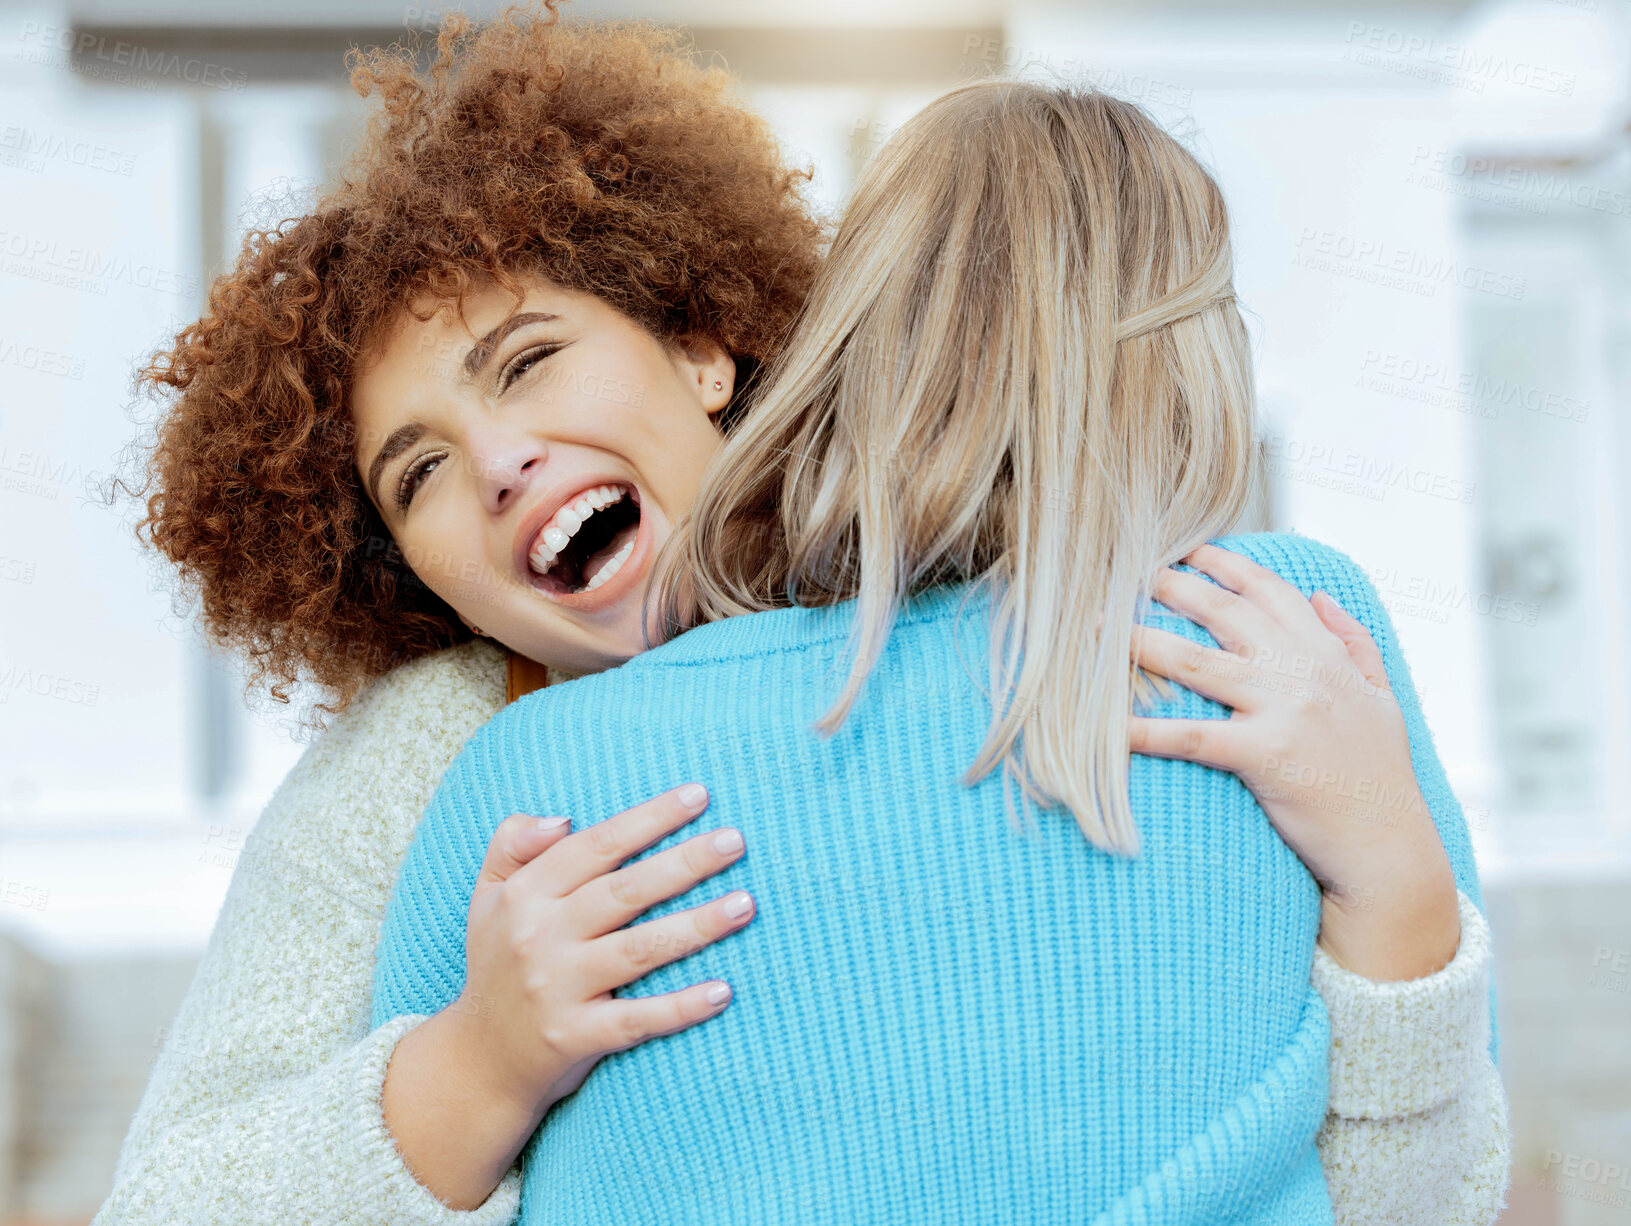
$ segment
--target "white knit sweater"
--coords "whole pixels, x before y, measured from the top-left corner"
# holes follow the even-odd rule
[[[247,841],[205,953],[165,1043],[118,1160],[112,1191],[92,1226],[294,1226],[298,1225],[499,1226],[516,1218],[520,1191],[519,1167],[513,1168],[481,1208],[450,1210],[412,1178],[382,1121],[381,1086],[395,1043],[424,1017],[407,1015],[368,1032],[374,957],[384,913],[402,856],[446,767],[472,733],[505,704],[505,656],[479,640],[412,662],[373,683],[306,751],[273,796]],[[1422,980],[1380,985],[1345,970],[1316,948],[1312,977],[1328,1006],[1331,1025],[1330,1110],[1317,1138],[1338,1224],[1488,1226],[1503,1206],[1511,1156],[1506,1096],[1488,1053],[1487,992],[1492,950],[1485,920],[1463,894],[1461,947],[1448,967]]]

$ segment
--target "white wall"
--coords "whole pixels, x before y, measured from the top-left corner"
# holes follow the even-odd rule
[[[199,222],[190,106],[171,94],[136,91],[113,98],[90,88],[57,60],[52,46],[23,42],[46,62],[13,61],[0,91],[0,196],[0,496],[0,776],[0,828],[43,822],[162,820],[186,809],[197,729],[190,723],[188,646],[166,622],[168,598],[149,590],[150,567],[133,549],[128,524],[90,498],[95,481],[113,470],[134,428],[128,413],[132,360],[198,311],[199,271],[192,247]]]

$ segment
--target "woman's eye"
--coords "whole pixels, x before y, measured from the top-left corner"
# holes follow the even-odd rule
[[[399,511],[405,510],[411,501],[419,486],[443,457],[438,455],[430,455],[419,460],[405,470],[399,483],[397,494],[397,504]]]
[[[524,351],[511,361],[502,373],[500,379],[500,390],[505,389],[539,362],[557,351],[562,346],[556,345],[540,345]]]

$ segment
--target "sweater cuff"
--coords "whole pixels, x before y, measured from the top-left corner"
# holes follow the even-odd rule
[[[1317,945],[1311,977],[1326,1003],[1330,1020],[1329,1111],[1354,1119],[1394,1118],[1429,1110],[1454,1098],[1486,1057],[1489,1039],[1488,988],[1492,954],[1489,926],[1476,905],[1458,889],[1461,937],[1454,959],[1439,971],[1415,980],[1377,982],[1341,966]]]
[[[396,1045],[410,1031],[427,1019],[427,1015],[405,1014],[381,1025],[371,1033],[350,1097],[356,1111],[353,1128],[362,1184],[372,1191],[368,1204],[381,1206],[380,1220],[399,1226],[408,1222],[416,1226],[507,1226],[518,1216],[521,1191],[520,1167],[512,1167],[482,1205],[472,1210],[457,1210],[446,1205],[412,1175],[387,1128],[383,1116],[382,1093],[385,1074]]]

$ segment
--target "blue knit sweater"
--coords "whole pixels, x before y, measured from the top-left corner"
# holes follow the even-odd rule
[[[610,672],[536,692],[502,710],[452,763],[408,853],[383,925],[372,1020],[440,1011],[462,990],[466,909],[491,832],[511,812],[572,814],[578,830],[690,778],[710,786],[710,810],[642,854],[653,854],[717,825],[741,828],[748,850],[734,866],[642,916],[650,919],[746,888],[759,908],[749,926],[616,992],[651,996],[716,976],[732,984],[735,999],[718,1018],[605,1058],[577,1092],[552,1108],[525,1151],[521,1221],[552,1226],[664,1223],[882,1223],[1315,1224],[1333,1221],[1315,1140],[1327,1104],[1328,1017],[1309,976],[1320,914],[1319,888],[1236,775],[1177,760],[1133,756],[1129,794],[1144,846],[1136,860],[1108,854],[1087,843],[1067,811],[1023,806],[1020,826],[1008,820],[1001,771],[970,788],[958,782],[987,732],[985,596],[962,584],[928,592],[909,603],[847,723],[829,740],[808,729],[838,691],[853,605],[767,612],[702,626]],[[1388,616],[1363,571],[1341,552],[1302,537],[1262,533],[1215,540],[1278,572],[1306,594],[1321,586],[1371,630],[1406,718],[1416,772],[1463,892],[1482,906],[1466,825],[1438,762]],[[1225,707],[1183,690],[1152,713],[1225,718]],[[1206,631],[1156,604],[1144,620],[1213,646]]]

